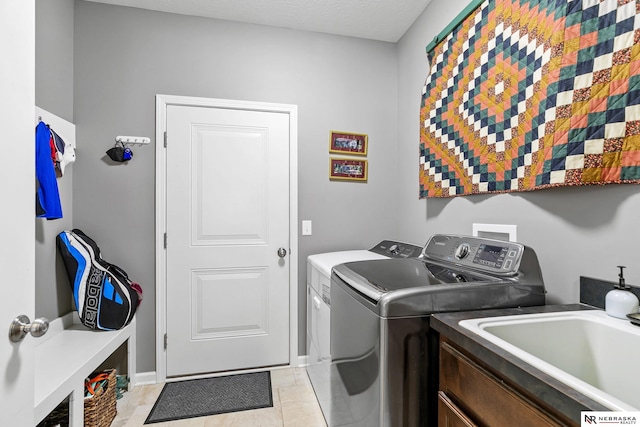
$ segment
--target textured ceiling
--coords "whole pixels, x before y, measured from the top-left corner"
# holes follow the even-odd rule
[[[97,2],[174,13],[273,26],[391,42],[397,42],[404,34],[426,7],[431,0],[87,0]]]

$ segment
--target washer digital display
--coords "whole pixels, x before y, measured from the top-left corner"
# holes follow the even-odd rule
[[[478,249],[474,258],[473,263],[474,263],[499,269],[503,267],[502,266],[508,251],[508,248],[505,247],[481,244]]]

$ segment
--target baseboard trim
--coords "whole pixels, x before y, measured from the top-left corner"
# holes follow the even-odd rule
[[[135,384],[136,386],[157,384],[157,375],[155,371],[154,371],[149,372],[135,373]]]
[[[155,370],[150,372],[146,372],[136,373],[135,378],[135,385],[137,386],[157,384],[157,374]],[[306,367],[308,364],[308,355],[299,355],[297,359],[294,363],[289,366],[293,367]]]
[[[308,364],[308,355],[299,355],[298,358],[297,367],[306,367]]]

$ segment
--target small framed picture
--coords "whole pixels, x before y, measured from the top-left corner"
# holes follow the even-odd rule
[[[329,152],[332,153],[358,155],[366,156],[367,152],[368,136],[365,134],[359,134],[336,131],[330,131],[330,147]]]
[[[330,158],[330,165],[329,176],[330,180],[339,180],[358,181],[367,182],[368,168],[367,160],[352,159],[344,158]]]

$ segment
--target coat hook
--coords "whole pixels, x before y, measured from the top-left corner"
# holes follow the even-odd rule
[[[117,136],[115,140],[116,140],[117,143],[121,143],[125,145],[131,144],[134,145],[145,145],[150,143],[150,138],[146,137],[132,136]]]

